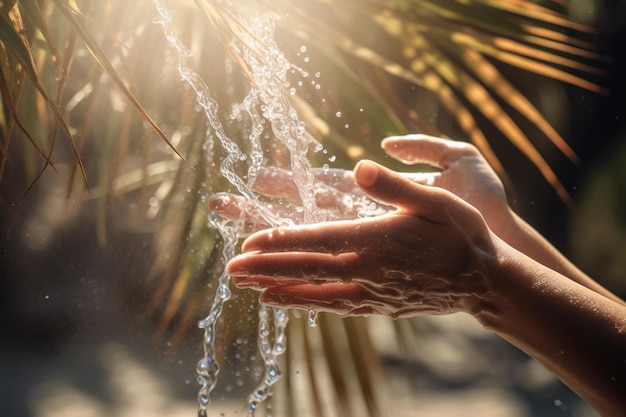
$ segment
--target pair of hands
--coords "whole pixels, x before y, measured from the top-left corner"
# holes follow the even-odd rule
[[[477,310],[482,294],[490,289],[489,269],[496,252],[493,233],[506,233],[510,212],[500,180],[477,150],[470,144],[420,135],[386,138],[381,144],[388,155],[407,164],[425,163],[441,169],[437,174],[405,175],[394,172],[370,161],[361,161],[353,171],[316,171],[318,207],[325,210],[334,221],[316,224],[264,230],[247,238],[242,247],[243,254],[232,259],[226,267],[238,287],[262,289],[261,301],[267,304],[335,312],[344,315],[382,314],[393,317],[405,317],[422,313],[441,314]],[[265,195],[295,202],[273,208],[284,211],[278,215],[291,217],[296,224],[301,223],[302,213],[297,206],[298,192],[287,171],[269,169],[261,172],[255,181],[255,191]],[[251,219],[259,230],[269,226],[243,198],[227,194],[218,194],[209,202],[213,211],[226,217]],[[359,217],[359,211],[365,209],[381,214],[371,217]]]

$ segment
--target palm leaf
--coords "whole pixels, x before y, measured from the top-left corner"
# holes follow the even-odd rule
[[[413,84],[422,86],[438,94],[440,100],[457,119],[465,133],[485,154],[501,175],[505,175],[498,161],[469,113],[462,110],[461,100],[469,100],[477,111],[490,120],[531,160],[564,201],[570,204],[572,200],[556,176],[531,142],[497,102],[491,99],[492,94],[497,95],[542,130],[548,139],[572,161],[577,161],[577,156],[535,107],[509,84],[485,58],[490,57],[526,70],[597,92],[606,92],[604,88],[570,72],[577,71],[593,75],[603,74],[597,67],[583,63],[581,59],[600,59],[599,54],[581,47],[588,44],[565,43],[573,39],[555,36],[552,25],[590,33],[590,28],[571,21],[555,12],[524,2],[514,5],[497,2],[472,2],[468,5],[452,2],[418,2],[408,5],[398,2],[333,2],[333,8],[344,7],[356,15],[376,15],[376,21],[393,37],[380,42],[387,49],[408,51],[417,56],[407,60],[389,59],[377,53],[374,47],[360,43],[355,38],[341,32],[343,26],[329,27],[321,20],[294,5],[289,11],[290,15],[298,15],[297,21],[304,24],[307,35],[304,39],[312,43],[321,37],[323,41],[345,53],[354,55],[366,65],[376,66]],[[473,79],[471,88],[465,84],[471,80],[466,73],[460,74],[465,67],[479,79]],[[527,28],[542,30],[543,36],[528,36]],[[502,9],[507,11],[505,19],[495,17]],[[492,75],[491,79],[484,74],[484,69]],[[464,67],[455,64],[464,61]]]

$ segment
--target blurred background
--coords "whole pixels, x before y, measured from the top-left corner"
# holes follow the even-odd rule
[[[195,367],[202,354],[202,334],[195,323],[207,314],[222,266],[220,236],[209,226],[206,199],[215,192],[235,190],[220,176],[218,164],[226,157],[196,102],[195,92],[180,80],[176,51],[167,43],[152,2],[35,0],[1,2],[0,87],[2,91],[0,179],[2,255],[0,266],[0,401],[3,415],[14,417],[83,416],[189,416],[197,413]],[[426,133],[475,142],[505,179],[511,206],[587,273],[624,298],[626,291],[626,154],[625,55],[626,1],[350,1],[296,0],[238,2],[199,0],[166,3],[174,16],[172,27],[191,51],[190,66],[204,78],[228,134],[245,148],[251,125],[236,109],[250,88],[249,69],[240,57],[245,47],[254,50],[242,19],[254,9],[276,17],[275,42],[293,66],[288,73],[288,95],[312,137],[324,146],[322,151],[311,142],[311,164],[350,169],[359,158],[371,158],[400,170],[411,169],[385,158],[378,145],[387,134]],[[288,354],[281,358],[284,376],[259,415],[369,416],[593,416],[591,409],[536,362],[462,315],[393,321],[381,318],[344,319],[322,314],[317,328],[308,328],[300,313],[291,312]],[[245,415],[247,395],[262,378],[262,366],[256,348],[257,294],[236,290],[218,325],[218,356],[223,367],[209,415]],[[284,148],[273,146],[264,155],[267,164],[289,168]],[[265,139],[273,140],[271,126],[265,126]]]

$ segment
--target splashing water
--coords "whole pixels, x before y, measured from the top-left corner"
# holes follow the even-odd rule
[[[248,416],[253,416],[259,404],[267,398],[273,385],[277,382],[281,375],[277,360],[278,356],[286,351],[286,328],[289,318],[287,311],[283,309],[273,309],[274,313],[274,344],[270,344],[270,339],[269,312],[267,306],[261,305],[259,312],[259,328],[258,343],[260,353],[265,365],[265,374],[263,380],[248,397]]]
[[[219,365],[216,359],[215,332],[217,320],[221,314],[225,302],[230,298],[231,294],[229,287],[230,281],[230,277],[223,271],[218,281],[217,290],[208,316],[199,322],[198,326],[204,329],[204,338],[203,342],[204,350],[204,356],[198,363],[196,369],[198,382],[201,386],[197,396],[200,415],[205,414],[210,401],[210,393],[215,388],[219,371]],[[224,246],[222,254],[224,264],[235,255],[235,248],[239,235],[238,231],[239,227],[231,222],[222,221],[216,216],[212,216],[211,221],[212,225],[218,230],[224,241]]]
[[[178,38],[172,26],[172,15],[161,0],[152,0],[160,16],[154,22],[162,25],[167,40],[176,49],[178,56],[177,68],[181,77],[195,92],[197,101],[213,131],[207,133],[207,148],[211,147],[215,136],[228,155],[220,164],[220,172],[238,191],[242,196],[249,200],[270,225],[276,226],[292,224],[291,220],[281,218],[259,203],[259,198],[251,189],[265,158],[260,141],[265,121],[269,122],[273,135],[288,151],[293,179],[297,186],[304,207],[305,223],[325,221],[325,211],[318,208],[315,201],[314,180],[307,154],[310,143],[304,125],[287,97],[291,94],[286,74],[292,67],[277,46],[273,36],[275,24],[274,18],[244,5],[237,5],[238,17],[248,31],[239,46],[241,56],[249,68],[252,79],[249,92],[240,105],[241,113],[246,115],[252,126],[247,139],[250,149],[250,154],[245,154],[236,143],[228,137],[218,115],[218,105],[210,95],[207,85],[189,64],[190,52]],[[248,416],[253,416],[259,404],[266,400],[281,375],[277,357],[286,351],[286,332],[289,316],[286,310],[278,308],[269,309],[261,304],[259,312],[258,346],[265,368],[263,380],[248,397]],[[216,357],[216,324],[225,303],[230,297],[230,277],[224,271],[218,279],[217,291],[207,317],[197,324],[204,329],[204,358],[197,363],[197,379],[201,386],[198,395],[198,411],[200,416],[206,416],[211,392],[215,388],[220,367]],[[210,224],[218,230],[224,242],[223,257],[224,264],[235,255],[236,242],[244,235],[242,221],[226,220],[212,216]],[[235,163],[247,162],[247,182],[235,172]],[[309,312],[309,324],[315,326],[316,312]]]
[[[261,215],[272,225],[286,224],[285,220],[279,218],[273,213],[259,204],[258,197],[250,188],[262,163],[263,157],[259,141],[262,127],[259,117],[250,116],[254,123],[253,132],[248,138],[252,147],[252,157],[248,157],[234,141],[227,136],[218,114],[218,103],[211,97],[208,87],[199,75],[191,67],[189,63],[191,53],[179,39],[172,26],[172,15],[161,0],[152,0],[160,16],[154,22],[162,25],[167,41],[177,50],[178,56],[177,69],[183,81],[187,83],[195,92],[198,105],[202,108],[214,134],[219,140],[221,145],[228,154],[220,166],[220,172],[230,183],[234,185],[241,195],[252,202]],[[248,183],[236,174],[234,166],[236,162],[248,160],[253,162],[248,169]],[[256,103],[252,89],[249,95],[243,102],[250,108],[250,113],[256,113],[253,107]],[[206,140],[213,141],[212,135],[208,131]]]

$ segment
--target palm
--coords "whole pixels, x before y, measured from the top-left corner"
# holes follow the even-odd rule
[[[256,204],[245,198],[234,194],[222,193],[212,196],[208,203],[213,213],[232,219],[242,219],[248,222],[245,226],[252,231],[261,230],[272,226],[271,222],[266,219],[262,214],[269,209],[283,219],[288,219],[294,224],[304,224],[304,214],[298,189],[289,171],[276,168],[264,168],[259,172],[252,189],[263,197]],[[316,169],[312,172],[315,178],[315,194],[317,207],[324,212],[324,217],[331,221],[353,219],[381,214],[393,208],[375,201],[364,194],[356,185],[352,177],[352,171],[336,169],[331,170]]]
[[[472,299],[486,288],[484,254],[491,256],[493,249],[490,232],[477,210],[445,190],[417,185],[396,173],[366,162],[355,169],[355,177],[368,194],[396,207],[398,211],[374,218],[299,226],[254,234],[243,243],[243,254],[229,263],[228,270],[238,285],[266,289],[261,300],[282,305],[319,309],[352,315],[381,314],[393,317],[411,316],[421,313],[445,314],[469,308]],[[376,178],[371,184],[367,178]]]

